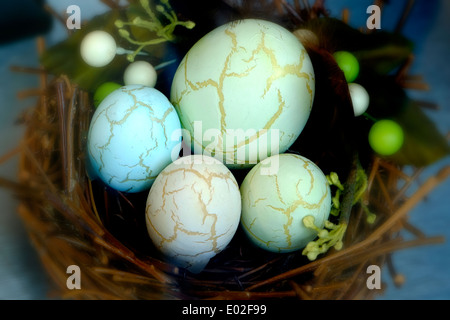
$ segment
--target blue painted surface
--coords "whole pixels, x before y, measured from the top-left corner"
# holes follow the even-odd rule
[[[428,112],[443,133],[450,132],[450,92],[449,88],[450,72],[448,61],[450,54],[450,1],[443,0],[439,1],[416,0],[416,4],[404,29],[404,34],[416,43],[415,51],[416,59],[411,73],[422,74],[431,87],[429,92],[409,92],[412,97],[437,103],[442,109],[438,112]],[[20,220],[15,212],[17,203],[7,191],[0,190],[1,211],[0,216],[0,299],[48,299],[48,279],[41,267]],[[406,277],[406,282],[400,290],[394,287],[387,272],[383,271],[382,280],[386,286],[384,294],[379,299],[450,299],[450,245],[447,240],[444,244],[410,249],[396,252],[393,256],[394,265]],[[38,66],[34,39],[26,39],[18,42],[0,46],[0,155],[13,148],[20,139],[23,129],[13,124],[18,114],[23,110],[33,105],[33,100],[18,101],[15,94],[23,88],[37,87],[37,77],[11,73],[8,69],[10,65]],[[441,185],[422,203],[417,206],[410,214],[410,222],[421,229],[427,236],[443,235],[450,239],[450,206],[449,202],[450,190],[450,179]],[[366,9],[374,1],[334,0],[326,2],[332,15],[339,16],[343,8],[351,8],[350,23],[355,26],[364,26],[367,18]],[[70,0],[59,1],[53,0],[48,2],[61,13],[71,4],[78,4],[84,13],[95,14],[104,10],[104,6],[87,0]],[[393,1],[383,10],[382,29],[392,30],[406,0]],[[13,160],[0,167],[0,176],[14,178],[17,163]],[[62,27],[55,23],[55,29],[46,36],[50,44],[62,39],[65,31]],[[448,157],[424,171],[421,182],[434,173],[445,164],[450,164]]]

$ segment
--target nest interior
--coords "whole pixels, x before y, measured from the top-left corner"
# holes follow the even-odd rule
[[[437,175],[422,183],[413,196],[407,197],[406,192],[420,174],[421,168],[416,168],[412,175],[406,175],[398,163],[374,155],[357,137],[348,140],[349,119],[353,119],[348,91],[345,80],[333,61],[326,42],[319,47],[308,47],[316,74],[317,90],[311,120],[300,138],[310,135],[324,147],[319,149],[299,141],[287,151],[302,154],[317,162],[326,171],[335,170],[344,178],[346,189],[343,202],[348,224],[342,250],[333,249],[311,262],[299,252],[280,254],[264,252],[252,246],[240,229],[226,249],[211,260],[206,269],[201,274],[193,274],[167,263],[152,245],[145,228],[145,200],[148,193],[126,194],[111,189],[99,182],[90,180],[85,169],[86,136],[93,111],[92,94],[72,81],[67,75],[52,75],[44,68],[32,70],[41,80],[40,94],[37,106],[21,117],[27,131],[17,151],[20,157],[20,169],[18,182],[1,180],[2,184],[11,187],[21,203],[18,209],[42,262],[55,284],[55,294],[64,298],[91,299],[266,299],[280,298],[301,299],[363,299],[372,298],[381,291],[368,289],[366,268],[370,265],[387,266],[395,281],[402,281],[392,265],[391,253],[400,249],[443,241],[442,237],[426,237],[416,228],[408,223],[407,213],[450,174],[450,168],[445,167]],[[326,11],[323,6],[308,7],[301,10],[283,5],[284,1],[272,1],[279,14],[274,19],[292,29],[305,21],[325,15]],[[68,290],[66,269],[69,265],[78,265],[82,270],[82,290]],[[353,204],[358,167],[364,169],[367,187],[362,197],[363,205]],[[319,113],[326,118],[328,130],[321,130],[319,135],[313,120]],[[261,18],[266,11],[243,5],[240,9],[240,17],[252,12]],[[374,223],[367,223],[365,206],[377,215]],[[415,235],[415,239],[404,241],[399,232],[405,229]],[[246,171],[235,171],[238,182],[242,181]],[[43,40],[38,39],[38,51],[45,52]],[[404,75],[405,69],[401,68],[398,74]],[[334,107],[324,109],[328,104]]]

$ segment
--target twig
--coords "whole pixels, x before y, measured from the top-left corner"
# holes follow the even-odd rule
[[[372,242],[383,234],[393,226],[401,219],[423,199],[427,195],[436,187],[450,176],[450,166],[446,166],[439,171],[437,175],[431,177],[424,183],[420,187],[413,196],[406,201],[396,212],[396,213],[387,220],[367,238],[364,242],[368,244]]]
[[[398,192],[392,200],[394,204],[398,202],[404,195],[405,193],[409,188],[417,179],[423,171],[424,169],[425,168],[420,168],[416,170],[416,171],[406,182]]]
[[[353,158],[352,168],[347,179],[345,183],[344,188],[341,213],[339,223],[344,223],[348,225],[350,218],[351,213],[354,203],[355,194],[356,188],[357,172],[360,165],[358,155],[355,151]]]
[[[68,191],[68,179],[67,175],[68,171],[67,147],[68,141],[67,143],[67,138],[66,131],[67,133],[66,114],[66,103],[64,93],[64,81],[58,80],[56,84],[57,112],[58,110],[59,122],[58,120],[60,131],[59,135],[60,137],[60,151],[63,171],[62,174],[62,178],[64,189],[67,194]]]
[[[402,15],[396,25],[395,30],[396,33],[400,33],[403,27],[406,22],[411,11],[414,5],[415,0],[409,0],[405,5]]]
[[[0,165],[6,162],[13,157],[20,153],[22,150],[21,146],[18,146],[9,151],[0,157]]]
[[[55,11],[50,5],[46,4],[45,3],[44,8],[45,10],[52,15],[65,27],[66,27],[66,24],[67,18],[60,14]]]
[[[288,3],[284,0],[282,1],[282,5],[286,8],[287,12],[291,14],[298,22],[299,23],[305,22],[304,21],[304,20],[292,6],[292,4]]]
[[[380,189],[384,196],[389,210],[391,212],[393,212],[393,203],[391,197],[387,188],[379,172],[377,172],[375,176],[376,179],[380,188]]]
[[[349,290],[349,288],[351,288],[357,280],[358,278],[361,274],[364,267],[367,266],[367,260],[364,260],[363,262],[359,264],[359,265],[354,272],[353,276],[348,280],[344,288],[346,289],[342,290],[341,290],[340,294],[337,296],[336,300],[340,300],[344,299]]]
[[[149,264],[136,258],[134,254],[128,249],[116,241],[111,237],[107,240],[100,237],[94,238],[95,243],[116,254],[128,261],[132,263],[149,274],[162,283],[169,284],[167,285],[174,284],[173,280],[156,268],[153,264]]]
[[[395,79],[397,83],[400,83],[405,80],[410,69],[412,65],[415,58],[413,54],[411,53],[406,60],[401,66],[397,72],[395,76]]]
[[[122,7],[119,3],[119,1],[115,0],[102,0],[100,1],[109,7],[114,10],[115,9],[121,9]]]
[[[37,68],[31,67],[17,66],[14,65],[9,67],[12,72],[19,72],[33,74],[45,74],[46,72],[44,68]]]
[[[389,273],[396,287],[400,287],[404,282],[404,276],[398,273],[393,263],[391,254],[387,254],[386,262]]]
[[[402,87],[406,89],[416,90],[421,91],[428,91],[430,90],[430,86],[426,83],[422,82],[415,82],[403,81],[401,84]]]
[[[29,89],[21,90],[21,91],[17,93],[17,98],[21,100],[31,97],[40,97],[45,94],[45,90],[44,92],[41,88],[35,88],[33,89]]]
[[[289,283],[293,289],[296,293],[298,297],[304,300],[312,300],[311,296],[299,285],[295,282],[293,281],[289,281]]]
[[[425,238],[426,236],[422,231],[407,221],[406,220],[403,224],[404,229],[418,238]]]
[[[402,170],[391,163],[386,161],[379,161],[380,166],[390,171],[394,174],[395,177],[401,177],[403,180],[408,181],[411,179],[407,174],[402,171]]]
[[[419,100],[414,100],[414,102],[418,105],[423,108],[432,110],[436,110],[436,111],[440,109],[440,106],[436,103],[431,102],[427,101]]]
[[[342,19],[341,19],[344,23],[348,24],[349,22],[350,12],[348,8],[346,8],[342,10]]]
[[[274,263],[275,262],[279,261],[282,258],[280,257],[277,258],[272,260],[256,268],[254,268],[250,271],[239,276],[238,279],[240,280],[244,278],[250,276],[248,275],[254,274],[254,273],[264,269],[265,268],[269,265]]]
[[[65,189],[68,195],[72,195],[76,182],[76,177],[74,160],[75,158],[74,147],[75,123],[75,117],[76,113],[78,96],[78,91],[76,87],[72,89],[73,92],[64,120],[66,124],[66,130],[63,134],[65,135],[66,147],[64,151],[66,155],[66,162],[67,160],[66,168],[67,172],[63,172],[64,175],[66,175],[66,182]]]

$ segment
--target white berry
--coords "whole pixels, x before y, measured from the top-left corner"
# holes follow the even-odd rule
[[[370,101],[368,93],[364,87],[356,83],[350,83],[348,86],[353,106],[354,112],[355,117],[359,116],[365,113],[369,105],[369,101]]]
[[[84,38],[81,43],[80,51],[82,59],[89,65],[95,67],[101,67],[105,66],[111,62],[114,58],[116,54],[117,46],[114,38],[110,34],[104,31],[99,30],[88,33]]]
[[[129,65],[126,69],[124,73],[124,81],[125,85],[131,85],[135,84],[142,85],[150,87],[154,87],[156,85],[157,77],[157,73],[154,67],[149,63],[145,61],[135,61]]]

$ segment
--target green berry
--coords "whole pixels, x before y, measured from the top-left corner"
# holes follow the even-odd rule
[[[353,54],[347,51],[338,51],[333,54],[333,55],[338,65],[343,72],[346,79],[348,83],[350,83],[354,81],[357,77],[360,69],[358,60],[356,58]]]
[[[377,121],[373,124],[369,132],[369,143],[373,150],[377,153],[381,155],[386,156],[392,155],[398,151],[402,147],[404,140],[404,133],[400,125],[396,122],[392,120],[385,119]]]
[[[120,84],[113,82],[106,82],[104,83],[98,87],[94,94],[93,101],[94,99],[94,106],[97,108],[102,101],[111,93],[116,90],[120,88],[121,86]]]

